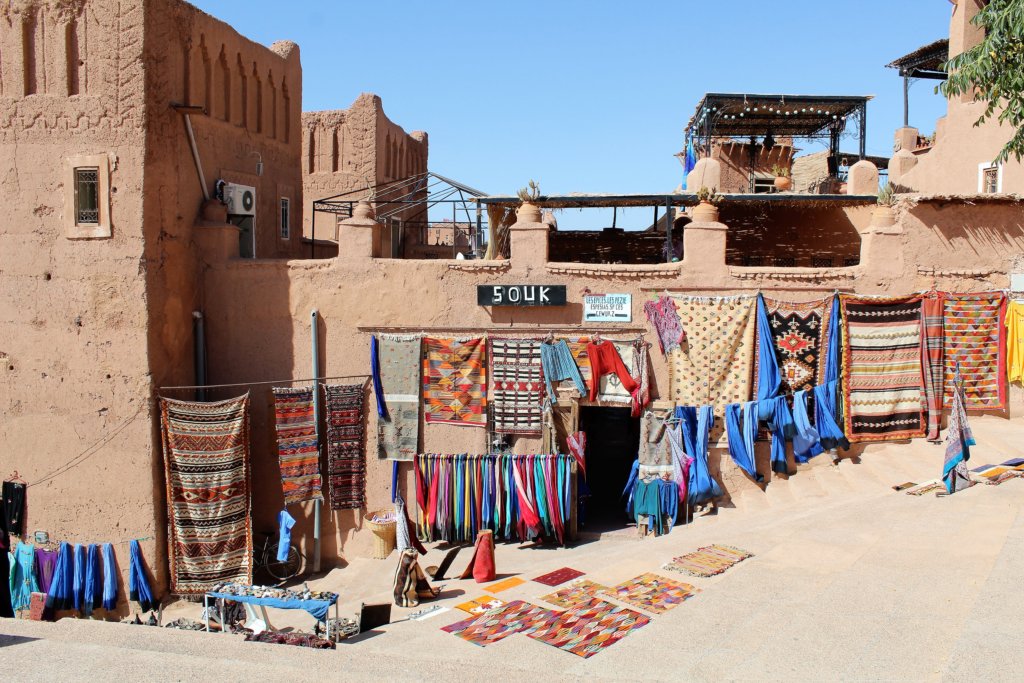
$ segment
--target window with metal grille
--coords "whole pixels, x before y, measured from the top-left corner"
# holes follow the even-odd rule
[[[774,266],[788,268],[795,267],[795,257],[790,257],[776,256],[774,259]]]
[[[74,171],[75,193],[75,225],[99,224],[99,167],[76,167]]]
[[[844,267],[848,267],[855,266],[859,265],[859,257],[846,257],[843,263]]]
[[[743,258],[743,265],[749,267],[757,267],[762,266],[764,260],[762,256],[745,255]]]
[[[832,267],[833,263],[832,257],[812,257],[812,266],[818,268],[823,268]]]
[[[983,193],[995,193],[999,192],[999,171],[998,167],[991,167],[983,170]]]
[[[282,197],[280,200],[280,237],[285,240],[290,239],[290,199]]]

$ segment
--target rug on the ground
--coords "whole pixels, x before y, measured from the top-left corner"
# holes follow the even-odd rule
[[[170,535],[170,592],[179,595],[201,595],[224,582],[252,583],[252,542],[250,504],[249,399],[247,394],[237,398],[207,403],[160,399]]]
[[[823,381],[829,341],[828,335],[833,305],[833,296],[823,299],[798,303],[763,297],[781,378],[779,394],[790,394],[802,390],[810,390]],[[760,344],[765,342],[758,335],[755,345],[754,357],[753,386],[755,396],[758,388],[759,354]]]
[[[861,297],[843,294],[840,298],[844,325],[846,329],[842,371],[845,427],[844,431],[850,442],[865,442],[906,439],[924,436],[925,427],[921,354],[921,296],[890,298]]]
[[[609,587],[584,579],[580,579],[566,587],[541,597],[543,601],[562,608],[567,609],[595,598],[599,592],[606,591]]]
[[[492,339],[490,341],[490,355],[492,390],[490,394],[492,410],[493,431],[497,433],[536,436],[541,435],[543,423],[543,412],[544,384],[541,363],[541,349],[539,341],[530,339]]]
[[[507,604],[506,602],[488,595],[481,596],[456,605],[456,608],[472,615],[479,615]]]
[[[674,297],[687,336],[679,348],[672,351],[669,357],[670,369],[670,397],[679,406],[713,405],[716,415],[722,416],[726,404],[749,401],[751,393],[756,321],[756,296],[716,297],[687,297]]]
[[[697,577],[711,577],[722,573],[734,565],[753,556],[753,554],[736,547],[718,544],[701,547],[696,551],[675,558],[669,563],[665,565],[665,569],[676,571]]]
[[[585,573],[568,567],[564,567],[559,569],[535,578],[533,581],[553,587],[584,575]]]
[[[692,585],[675,581],[652,573],[646,573],[601,592],[640,609],[658,614],[673,608],[687,599],[694,596],[698,590]]]
[[[944,294],[944,320],[945,378],[944,399],[947,410],[951,405],[953,396],[953,380],[957,362],[959,362],[964,387],[965,409],[970,410],[983,410],[1002,409],[1006,407],[1007,379],[1005,351],[1006,345],[1004,320],[1007,300],[1001,291],[970,294]]]
[[[419,450],[419,427],[421,400],[420,396],[421,348],[420,336],[383,335],[378,336],[378,353],[381,385],[388,415],[378,417],[378,458],[405,461],[411,461]]]
[[[921,496],[929,493],[938,492],[946,492],[946,487],[942,482],[937,480],[926,482],[910,489],[906,490],[906,495]]]
[[[274,387],[273,392],[275,403],[275,418],[278,452],[285,506],[303,501],[323,499],[320,468],[320,462],[313,403],[313,387],[286,388]]]
[[[324,385],[326,400],[326,414],[329,492],[332,509],[359,509],[365,505],[365,477],[366,467],[364,446],[364,386],[360,384],[350,385]]]
[[[442,627],[442,630],[453,634],[469,642],[482,647],[492,644],[516,633],[532,631],[552,616],[552,612],[523,601],[511,601],[499,608],[477,616]]]
[[[526,582],[524,579],[517,577],[510,577],[491,584],[485,587],[486,590],[491,593],[504,591],[522,584]]]
[[[482,338],[460,341],[449,339],[423,338],[423,398],[425,409],[425,421],[429,423],[450,423],[481,427],[486,427],[486,393],[487,381],[486,358],[486,340]]]
[[[595,598],[579,604],[563,613],[554,613],[544,622],[527,632],[528,637],[585,658],[592,656],[650,622],[650,618],[638,612]]]

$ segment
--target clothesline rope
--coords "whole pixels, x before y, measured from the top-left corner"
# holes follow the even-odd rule
[[[320,382],[329,380],[344,379],[364,378],[364,381],[371,376],[367,374],[358,374],[356,375],[344,375],[324,377],[293,379],[285,379],[262,381],[230,383],[213,385],[194,385],[168,386],[160,387],[157,391],[212,389],[251,386],[282,384],[304,382]]]

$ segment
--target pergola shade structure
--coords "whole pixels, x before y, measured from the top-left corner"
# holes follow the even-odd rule
[[[943,38],[921,47],[904,56],[898,58],[889,63],[885,67],[897,69],[904,82],[904,127],[909,126],[909,87],[912,79],[946,80],[948,76],[945,65],[949,57],[948,39]]]
[[[829,141],[830,156],[835,157],[839,154],[840,139],[851,125],[856,125],[859,158],[864,159],[866,152],[866,106],[871,96],[801,95],[724,93],[707,93],[699,103],[686,128],[686,134],[705,154],[709,154],[714,140],[735,139],[754,146],[763,145],[770,148],[776,137],[787,137],[795,139],[821,139]]]

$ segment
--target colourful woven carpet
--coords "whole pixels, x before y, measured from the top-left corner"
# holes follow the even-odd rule
[[[388,414],[383,417],[378,416],[378,458],[411,461],[419,449],[419,426],[421,403],[420,395],[421,343],[419,336],[379,335],[378,341],[381,383]]]
[[[490,394],[492,409],[493,430],[497,433],[538,436],[542,433],[543,419],[542,409],[545,386],[542,373],[540,341],[527,339],[490,339],[490,355],[492,390]]]
[[[252,539],[250,521],[250,465],[248,415],[249,400],[246,396],[207,404],[160,398],[170,533],[170,592],[177,595],[202,595],[221,582],[252,583]]]
[[[511,577],[486,586],[486,590],[491,593],[504,591],[522,584],[526,582],[524,579],[517,577]]]
[[[507,603],[492,596],[485,595],[456,605],[456,608],[472,615],[479,615],[489,611],[503,606]]]
[[[955,365],[959,361],[964,384],[965,406],[966,410],[1002,409],[1006,407],[1007,381],[1005,350],[1006,345],[1004,321],[1006,306],[1005,297],[1000,291],[974,294],[946,294],[944,300],[945,404],[948,409],[952,402]]]
[[[692,585],[671,580],[652,573],[646,573],[604,591],[603,593],[633,606],[656,614],[660,614],[680,604],[687,599],[694,596],[698,590]]]
[[[754,352],[756,322],[755,307],[756,298],[751,296],[730,297],[675,297],[681,320],[687,336],[681,347],[670,354],[671,400],[682,406],[714,405],[716,415],[722,416],[726,404],[748,401],[751,394],[751,375]]]
[[[273,388],[275,403],[275,418],[279,460],[285,505],[311,500],[322,500],[320,465],[313,402],[312,387],[295,388]]]
[[[943,295],[934,291],[922,299],[922,329],[923,333],[922,346],[922,366],[927,414],[926,439],[933,441],[939,440],[943,410],[944,375],[945,371],[944,356]]]
[[[846,336],[843,357],[843,386],[845,433],[850,442],[886,441],[924,436],[925,428],[921,350],[922,305],[920,296],[884,299],[880,298],[862,298],[845,294],[840,297]]]
[[[780,394],[789,394],[801,390],[810,390],[820,382],[824,375],[829,340],[828,334],[833,304],[833,296],[824,299],[801,303],[788,302],[764,297],[774,347],[782,379]],[[755,344],[754,361],[754,392],[756,395],[758,380],[758,349],[763,340],[758,337]]]
[[[945,492],[946,488],[942,481],[935,481],[927,482],[916,487],[910,489],[906,491],[906,495],[920,496],[934,492]]]
[[[568,567],[564,567],[536,578],[533,581],[550,586],[556,586],[567,581],[583,576],[585,573]]]
[[[581,603],[585,603],[596,597],[599,592],[608,591],[607,587],[582,578],[567,587],[541,597],[541,600],[565,609],[571,608]]]
[[[364,385],[325,385],[328,465],[328,476],[330,487],[331,509],[359,509],[365,505],[365,477],[366,467],[364,445]]]
[[[442,627],[442,630],[453,634],[469,642],[482,647],[492,644],[516,633],[529,632],[537,628],[552,617],[552,612],[522,601],[512,601],[499,608],[478,616]]]
[[[753,556],[752,553],[730,546],[716,544],[709,546],[703,547],[694,552],[675,558],[669,563],[665,565],[665,569],[681,572],[695,577],[708,577],[720,574],[737,563]]]
[[[425,421],[429,423],[450,423],[481,427],[486,427],[486,392],[487,380],[485,339],[479,338],[463,342],[447,339],[423,338],[423,397],[425,408]]]
[[[548,620],[527,632],[528,637],[585,658],[590,657],[625,637],[631,632],[649,623],[649,617],[629,609],[617,606],[599,599],[591,599],[563,613],[554,613]]]

